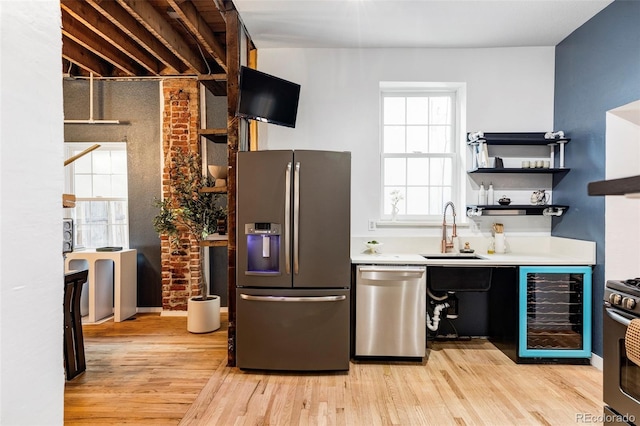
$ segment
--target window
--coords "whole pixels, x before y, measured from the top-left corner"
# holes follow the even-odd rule
[[[72,163],[65,167],[65,192],[76,195],[76,206],[73,213],[75,228],[75,243],[76,247],[94,248],[106,246],[129,247],[128,228],[128,203],[126,143],[100,143],[101,147],[81,157]],[[94,143],[65,143],[65,155],[67,159],[81,152]]]
[[[458,182],[461,165],[459,143],[457,87],[432,89],[418,88],[394,88],[381,85],[381,119],[382,219],[391,219],[425,221],[440,220],[445,202],[453,201],[457,206],[462,197]]]

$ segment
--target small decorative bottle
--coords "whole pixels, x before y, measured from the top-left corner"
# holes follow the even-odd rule
[[[481,205],[486,205],[487,203],[487,195],[483,181],[480,186],[480,187],[478,195],[478,204]]]
[[[494,189],[492,183],[490,183],[487,193],[487,204],[489,205],[493,205],[495,204]]]
[[[487,254],[494,254],[495,252],[495,242],[494,237],[491,237],[489,244],[487,248]]]

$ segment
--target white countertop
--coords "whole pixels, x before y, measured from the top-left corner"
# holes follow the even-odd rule
[[[534,254],[505,254],[479,255],[482,259],[427,259],[419,254],[376,254],[363,253],[356,255],[352,255],[351,260],[353,264],[408,264],[431,265],[444,265],[477,266],[483,265],[496,266],[506,266],[513,265],[517,266],[536,265],[591,265],[592,263],[582,258],[566,256],[558,256]]]
[[[399,264],[476,266],[485,265],[493,266],[562,265],[595,265],[595,242],[555,237],[518,237],[510,239],[510,251],[503,254],[487,254],[485,241],[476,241],[470,245],[477,250],[473,253],[481,259],[427,259],[422,255],[441,255],[438,250],[433,248],[433,242],[423,238],[423,243],[405,238],[386,238],[378,253],[372,253],[364,246],[364,242],[357,238],[352,239],[351,263],[356,264]]]

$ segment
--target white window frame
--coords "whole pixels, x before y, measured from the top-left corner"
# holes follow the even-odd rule
[[[380,187],[380,217],[383,222],[378,225],[385,225],[395,224],[399,226],[442,226],[442,209],[447,201],[453,201],[456,207],[457,223],[466,223],[467,219],[465,214],[466,208],[465,200],[466,188],[463,184],[466,172],[465,139],[466,132],[464,124],[466,117],[465,109],[466,99],[466,83],[430,82],[380,82],[380,168],[381,172]],[[416,96],[431,95],[451,94],[453,100],[452,153],[384,153],[384,106],[383,101],[385,96],[393,95]],[[443,200],[437,214],[415,215],[399,214],[392,223],[393,216],[385,211],[385,194],[385,169],[384,162],[385,158],[441,158],[446,157],[452,159],[451,194],[451,200]]]
[[[129,248],[129,210],[128,195],[125,197],[82,197],[76,196],[76,205],[80,202],[97,202],[124,201],[126,204],[126,216],[125,223],[121,225],[125,228],[123,233],[125,240],[121,244],[123,248]],[[70,158],[75,151],[81,151],[94,145],[96,143],[78,142],[65,142],[64,146],[65,158]],[[65,167],[65,193],[75,194],[74,181],[74,163],[71,163]],[[100,150],[119,151],[123,151],[126,153],[126,142],[99,142]],[[65,217],[71,217],[76,220],[78,206],[72,209],[65,209]],[[78,242],[77,234],[79,230],[77,221],[74,225],[74,242]],[[82,248],[98,248],[92,245],[81,245]],[[107,230],[112,231],[111,226],[108,226]],[[111,222],[106,225],[116,225]],[[85,155],[91,155],[93,151]],[[111,241],[111,234],[108,239]]]

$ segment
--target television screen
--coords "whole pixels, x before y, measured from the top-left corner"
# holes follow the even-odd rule
[[[295,127],[300,89],[300,85],[282,79],[247,67],[242,66],[240,71],[239,92],[239,100],[236,116],[247,118],[290,127]]]

